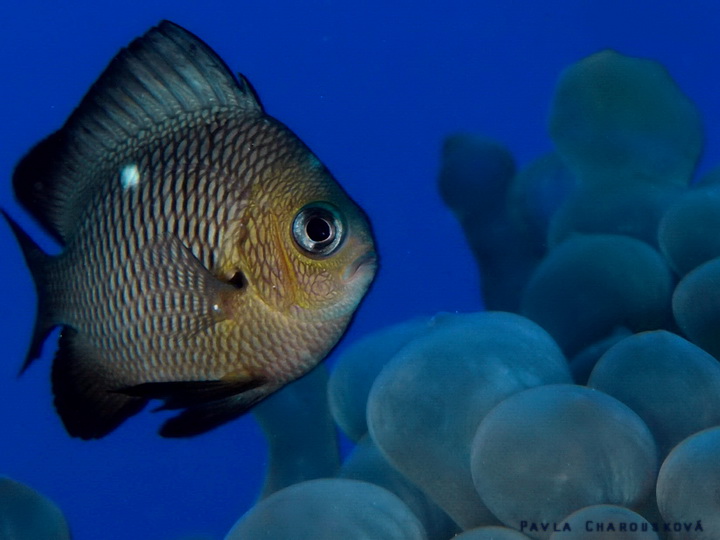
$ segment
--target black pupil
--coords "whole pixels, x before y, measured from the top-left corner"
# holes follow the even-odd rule
[[[324,242],[331,238],[332,232],[331,226],[326,219],[319,217],[311,217],[306,224],[306,232],[308,236],[313,242],[320,243]]]

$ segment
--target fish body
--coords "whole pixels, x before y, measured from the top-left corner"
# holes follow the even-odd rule
[[[153,399],[164,399],[163,409],[185,409],[165,423],[160,434],[171,437],[196,435],[240,416],[260,400],[313,368],[339,340],[373,278],[377,264],[372,234],[364,213],[345,193],[322,164],[288,128],[264,112],[251,86],[241,75],[237,80],[209,47],[178,25],[165,21],[119,52],[62,128],[37,145],[19,163],[12,180],[17,198],[64,248],[59,255],[47,256],[7,214],[34,278],[38,294],[38,317],[25,369],[38,353],[51,328],[63,327],[52,371],[55,406],[69,433],[85,439],[103,437]]]

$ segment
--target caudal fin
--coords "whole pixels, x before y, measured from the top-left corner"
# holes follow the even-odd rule
[[[37,295],[37,313],[33,335],[29,349],[20,371],[21,375],[33,361],[40,356],[43,343],[50,332],[58,323],[54,318],[49,308],[50,300],[46,292],[45,279],[46,270],[51,257],[43,252],[37,244],[4,210],[0,209],[3,216],[10,226],[21,248],[35,284]]]

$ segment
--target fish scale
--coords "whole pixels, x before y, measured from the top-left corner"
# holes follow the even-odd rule
[[[193,35],[166,20],[118,54],[61,129],[40,143],[21,160],[12,179],[17,198],[64,248],[59,256],[46,256],[20,227],[5,214],[21,245],[38,290],[38,317],[25,368],[40,354],[40,346],[53,326],[63,327],[52,371],[55,406],[70,434],[87,439],[105,436],[152,399],[164,399],[164,408],[184,410],[163,425],[162,436],[194,436],[232,420],[321,361],[340,338],[374,276],[377,261],[368,220],[306,146],[289,129],[265,113],[245,78],[235,79],[212,50]],[[327,236],[310,232],[330,230]]]
[[[92,208],[91,214],[110,216],[104,220],[88,219],[84,221],[90,226],[79,235],[77,241],[69,243],[64,261],[67,269],[59,272],[58,279],[64,282],[69,275],[85,266],[97,267],[100,271],[94,275],[97,281],[88,283],[86,290],[103,289],[104,277],[114,268],[124,269],[121,274],[113,274],[119,281],[106,288],[104,294],[109,295],[114,291],[137,297],[133,289],[138,286],[131,273],[137,254],[152,240],[168,234],[178,238],[208,268],[214,267],[213,254],[220,244],[217,236],[209,242],[201,242],[202,236],[199,230],[185,229],[176,217],[190,213],[196,214],[212,207],[212,211],[206,211],[201,214],[207,219],[214,222],[214,230],[219,232],[220,224],[217,219],[232,214],[231,209],[241,207],[241,198],[208,201],[205,197],[198,199],[201,203],[195,206],[187,205],[188,201],[183,189],[185,177],[176,175],[176,164],[174,160],[169,162],[150,163],[139,161],[140,171],[150,179],[141,182],[136,189],[122,189],[119,183],[108,183],[108,192],[98,194],[99,203]],[[88,324],[102,326],[106,321],[93,316],[91,321],[73,320],[63,321],[81,330]],[[157,207],[153,203],[160,193],[163,197],[161,211],[157,213]],[[127,258],[106,255],[118,253],[118,246],[123,246],[119,253],[127,252]],[[208,183],[212,183],[213,177],[209,175],[195,175]],[[197,185],[199,192],[206,193],[206,186]],[[138,209],[151,209],[142,214]],[[151,181],[156,178],[167,181]],[[119,298],[126,303],[128,298]],[[111,244],[106,239],[115,240]],[[237,190],[239,196],[243,191]]]

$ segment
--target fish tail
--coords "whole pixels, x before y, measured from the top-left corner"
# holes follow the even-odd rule
[[[47,286],[46,282],[47,268],[53,256],[45,254],[38,245],[5,210],[0,209],[0,211],[11,228],[22,250],[27,265],[33,278],[37,294],[37,314],[30,347],[20,371],[21,375],[34,360],[40,356],[43,343],[52,329],[59,324],[51,308],[51,299],[47,293]]]

